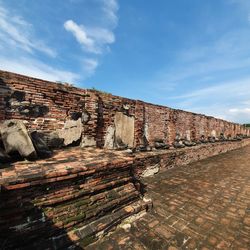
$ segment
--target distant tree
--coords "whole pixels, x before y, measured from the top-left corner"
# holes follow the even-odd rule
[[[246,124],[242,124],[246,127],[250,127],[250,123]]]

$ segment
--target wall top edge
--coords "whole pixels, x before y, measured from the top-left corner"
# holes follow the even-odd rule
[[[91,93],[98,95],[106,96],[119,99],[121,98],[125,101],[145,104],[148,105],[152,105],[152,106],[166,109],[166,108],[174,112],[183,112],[187,113],[191,115],[196,115],[205,117],[211,119],[215,119],[218,121],[227,122],[236,125],[243,125],[241,124],[225,120],[211,116],[205,114],[197,113],[189,111],[179,109],[175,109],[167,106],[152,103],[137,99],[133,99],[116,95],[99,90],[86,88],[86,89],[74,86],[74,84],[70,83],[64,83],[46,80],[43,79],[30,76],[8,71],[5,71],[0,69],[0,76],[6,74],[13,77],[17,77],[24,78],[30,81],[36,81],[43,82],[55,85],[56,86],[61,89],[66,89],[66,91],[74,90],[75,91],[82,91],[80,92],[86,91],[86,94]]]

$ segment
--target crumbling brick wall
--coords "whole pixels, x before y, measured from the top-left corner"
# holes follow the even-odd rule
[[[167,143],[168,139],[168,127],[167,129],[170,114],[169,109],[161,106],[158,106],[146,103],[145,106],[145,115],[146,135],[147,139],[150,145],[156,140],[161,139],[166,143]]]
[[[78,119],[84,112],[88,119],[83,124],[83,138],[94,141],[98,147],[104,147],[108,131],[115,126],[115,118],[117,111],[134,119],[134,147],[147,144],[153,145],[155,139],[161,139],[166,143],[173,143],[177,134],[184,138],[188,137],[193,141],[198,141],[203,134],[206,138],[213,135],[217,137],[222,133],[227,136],[236,136],[236,134],[249,134],[249,130],[238,124],[231,123],[223,120],[180,110],[176,110],[166,107],[120,97],[98,91],[92,90],[80,89],[67,84],[56,83],[33,78],[4,71],[0,71],[0,121],[6,119],[20,119],[25,121],[28,130],[36,130],[45,132],[49,132],[64,128],[65,120],[74,119]]]
[[[105,142],[105,136],[109,127],[110,126],[114,126],[115,116],[116,112],[120,112],[126,115],[131,117],[135,117],[135,113],[136,101],[130,99],[124,98],[117,96],[112,95],[108,93],[97,91],[91,90],[87,90],[87,93],[90,94],[92,98],[96,98],[97,100],[97,117],[98,117],[96,125],[95,123],[96,129],[96,136],[97,144],[99,147],[103,147]],[[88,110],[92,117],[93,113],[89,110]]]
[[[73,116],[76,112],[80,112],[84,108],[85,102],[86,90],[80,89],[62,84],[41,80],[20,75],[2,71],[0,71],[0,96],[1,106],[0,119],[18,119],[26,121],[26,125],[28,129],[35,130],[52,131],[63,127],[66,118]]]

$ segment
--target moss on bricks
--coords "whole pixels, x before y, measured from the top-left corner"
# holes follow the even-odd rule
[[[65,224],[67,224],[74,221],[80,221],[86,217],[86,215],[87,214],[83,213],[81,214],[80,214],[74,217],[67,218],[67,219],[62,222]]]
[[[85,247],[90,244],[96,241],[97,239],[94,235],[92,236],[87,236],[82,239],[82,241],[81,239],[79,243],[81,247]]]

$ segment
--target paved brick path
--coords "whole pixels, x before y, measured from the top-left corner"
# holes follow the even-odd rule
[[[145,181],[147,193],[152,197],[154,205],[154,209],[145,216],[133,223],[129,230],[119,229],[109,236],[107,236],[95,244],[88,247],[87,249],[165,249],[173,250],[180,249],[250,249],[250,146],[241,149],[198,162],[184,167],[176,168],[147,179]]]

